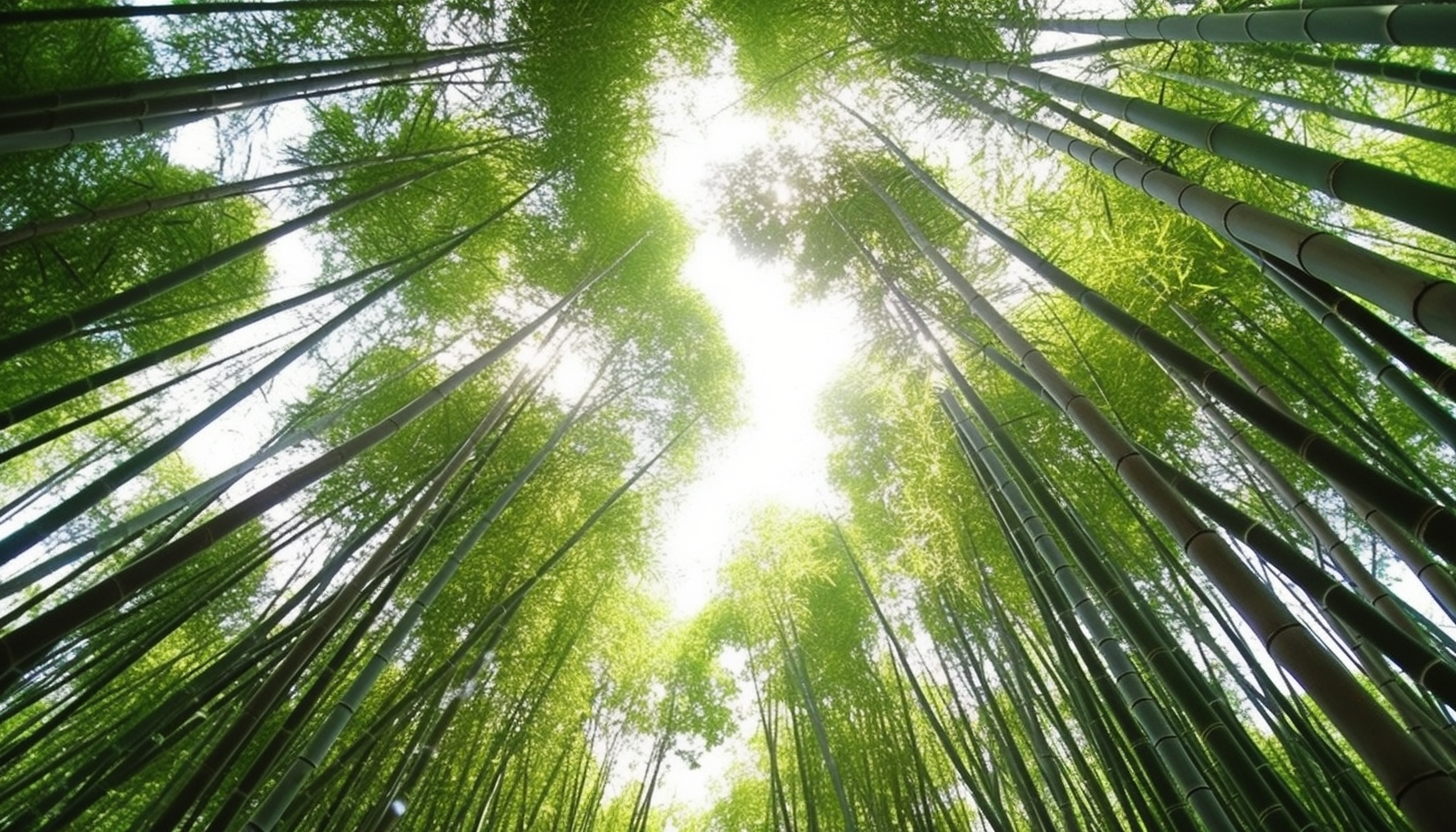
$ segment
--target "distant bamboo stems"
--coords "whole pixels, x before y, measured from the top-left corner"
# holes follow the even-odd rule
[[[248,824],[248,828],[271,829],[296,795],[311,772],[318,768],[336,740],[380,675],[442,590],[453,578],[464,559],[576,422],[581,402],[562,419],[551,436],[507,485],[456,546],[450,556],[392,626],[384,642],[374,650],[367,665],[361,670],[282,778],[269,793]]]
[[[1042,20],[1032,25],[1039,30],[1145,40],[1235,43],[1335,43],[1443,47],[1456,46],[1456,7],[1440,4],[1337,6],[1295,10],[1265,10],[1151,18]]]
[[[1041,557],[1057,588],[1064,593],[1079,622],[1086,627],[1108,669],[1118,681],[1117,690],[1157,753],[1160,761],[1178,785],[1181,794],[1208,829],[1234,829],[1217,792],[1207,783],[1190,753],[1168,721],[1157,699],[1152,695],[1095,604],[1030,501],[1001,462],[994,447],[978,431],[952,396],[945,392],[940,399],[969,453],[981,459],[989,476],[988,484],[1005,495],[1033,550]],[[975,408],[984,422],[990,416],[985,406],[902,292],[881,273],[881,277],[900,301],[921,338],[930,337],[943,371],[951,378],[957,391]]]
[[[887,272],[856,239],[856,246],[897,300],[920,338],[933,346],[941,368],[984,425],[994,441],[987,443],[949,392],[940,396],[969,458],[983,458],[988,484],[1007,496],[1011,515],[1023,526],[1029,554],[1038,554],[1047,573],[1048,590],[1062,592],[1090,634],[1118,682],[1118,695],[1133,698],[1128,704],[1192,807],[1211,829],[1229,824],[1212,784],[1207,784],[1191,758],[1182,761],[1170,737],[1159,732],[1168,728],[1156,712],[1157,700],[1133,685],[1131,665],[1105,623],[1101,623],[1096,605],[1034,506],[1040,504],[1070,543],[1076,536],[1067,532],[1068,523],[1054,514],[1060,510],[1028,459],[998,422],[924,321],[912,299],[888,276]],[[1100,591],[1125,633],[1144,655],[1199,734],[1206,738],[1218,763],[1229,770],[1255,769],[1256,764],[1233,739],[1234,732],[1172,658],[1175,650],[1170,639],[1160,642],[1155,623],[1141,617],[1127,602],[1126,595],[1109,587],[1111,574],[1094,555],[1085,554],[1077,560]],[[1276,821],[1302,829],[1302,814],[1294,805],[1282,804],[1262,778],[1234,778],[1234,788],[1268,828]],[[999,350],[985,345],[979,348],[994,363],[1031,392],[1047,396],[1040,384]],[[1021,485],[992,457],[1004,455],[1032,493],[1032,503],[1021,492]]]
[[[229,410],[237,405],[354,318],[412,278],[451,254],[479,231],[508,212],[543,184],[538,182],[478,223],[457,233],[421,257],[397,269],[394,274],[310,332],[272,361],[258,369],[183,423],[7,537],[0,541],[0,563],[8,562],[18,554],[29,549],[146,470]]]
[[[1197,116],[1139,98],[1130,97],[1033,69],[999,62],[971,61],[955,57],[926,55],[920,59],[931,65],[1003,79],[1020,86],[1069,100],[1260,171],[1318,190],[1351,204],[1363,207],[1456,241],[1456,189],[1365,162],[1292,143],[1227,122]]]
[[[891,647],[892,652],[922,714],[930,725],[932,732],[962,783],[967,789],[983,814],[983,820],[995,832],[1009,832],[1011,825],[998,801],[994,801],[980,786],[962,754],[957,749],[943,719],[938,714],[914,671],[908,655],[888,618],[884,613],[840,529],[836,526],[835,531],[860,585]]]
[[[0,430],[13,426],[31,417],[142,370],[159,365],[167,360],[211,343],[227,335],[296,307],[330,295],[395,265],[391,262],[359,271],[346,277],[187,337],[133,358],[92,373],[85,377],[34,395],[0,411]]]
[[[332,163],[305,166],[249,179],[226,183],[180,192],[139,198],[127,202],[80,211],[61,217],[37,220],[0,232],[0,248],[68,231],[96,222],[108,221],[209,202],[234,196],[259,193],[274,187],[321,175],[440,156],[490,144],[493,140],[481,142]]]
[[[476,45],[418,52],[369,54],[338,58],[285,62],[163,77],[150,78],[41,92],[0,99],[0,120],[20,119],[45,125],[46,113],[66,111],[86,105],[155,99],[183,93],[192,93],[362,69],[384,69],[416,66],[421,62],[441,59],[478,57],[518,48],[520,41],[507,40]]]
[[[1411,322],[1450,343],[1456,344],[1456,285],[1394,261],[1329,234],[1209,190],[1159,168],[1142,163],[1007,112],[961,90],[943,86],[948,93],[1015,131],[1056,149],[1207,224],[1216,231],[1299,266],[1313,276],[1365,298],[1390,313]]]
[[[158,817],[164,826],[179,822],[200,795],[209,795],[306,665],[314,659],[350,610],[363,598],[368,587],[406,553],[428,540],[434,530],[452,515],[455,496],[473,477],[457,478],[488,433],[496,430],[530,376],[524,364],[474,429],[432,476],[390,531],[349,580],[321,610],[306,630],[248,697],[233,720],[206,756],[197,761],[182,793],[187,798],[171,802]],[[243,777],[226,798],[216,819],[231,818],[267,775],[278,752],[271,742],[269,748],[255,755]],[[306,703],[298,703],[289,722],[304,720]],[[558,317],[545,337],[548,343],[562,327],[562,319]],[[454,483],[458,492],[440,505],[440,496]],[[429,512],[436,513],[432,522],[425,521]]]
[[[1456,809],[1456,780],[1395,724],[1387,714],[1236,554],[1188,508],[1121,432],[991,305],[921,232],[888,193],[872,181],[866,180],[934,268],[964,301],[972,313],[988,326],[1057,402],[1060,409],[1086,435],[1133,493],[1143,502],[1192,561],[1210,578],[1264,643],[1270,655],[1298,681],[1354,747],[1411,822],[1420,830],[1444,830]]]
[[[0,688],[10,688],[25,670],[35,665],[47,651],[76,628],[95,619],[263,513],[403,429],[408,424],[443,401],[458,388],[503,357],[558,314],[628,255],[624,254],[602,271],[594,274],[531,321],[398,410],[248,496],[171,543],[116,572],[104,582],[76,594],[0,638]]]
[[[22,331],[0,338],[0,361],[8,361],[28,351],[78,333],[85,327],[144,302],[158,297],[239,259],[262,250],[275,241],[370,200],[399,189],[447,167],[438,166],[429,170],[415,172],[361,192],[349,195],[312,210],[186,265],[119,292],[91,305],[31,326]]]
[[[299,755],[248,821],[248,829],[269,830],[276,824],[308,778],[319,766],[390,660],[446,585],[451,581],[466,557],[570,430],[579,422],[589,398],[606,371],[605,361],[592,383],[558,425],[556,429],[482,514],[456,545],[449,557],[393,626],[385,639]],[[674,439],[612,493],[568,539],[568,543],[557,551],[518,591],[522,596],[578,542],[603,514],[655,464],[673,443]]]

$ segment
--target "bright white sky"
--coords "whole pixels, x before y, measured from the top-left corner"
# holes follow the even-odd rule
[[[716,166],[736,161],[753,148],[775,139],[805,145],[808,133],[773,128],[767,119],[747,114],[737,103],[742,90],[725,65],[709,79],[680,78],[665,83],[654,99],[659,146],[650,164],[655,183],[699,231],[696,246],[685,265],[682,279],[702,292],[718,314],[742,366],[745,425],[715,445],[700,468],[700,477],[666,510],[658,584],[675,617],[688,618],[705,604],[715,588],[717,575],[754,510],[772,503],[810,510],[833,510],[838,504],[826,481],[827,440],[816,427],[817,399],[855,353],[859,340],[852,310],[846,302],[802,303],[795,300],[785,271],[740,258],[714,221],[715,198],[706,184]],[[670,759],[660,786],[661,807],[677,802],[702,808],[723,772],[744,752],[742,743],[731,743],[704,756],[702,768],[691,772],[676,758]],[[217,133],[209,121],[178,131],[171,151],[175,161],[198,168],[216,169]],[[225,423],[214,429],[210,452],[193,461],[208,471],[233,461],[218,445],[249,449],[257,445],[256,425]],[[306,282],[305,265],[315,262],[303,235],[294,235],[269,249],[275,264],[287,270],[291,281]],[[275,112],[271,120],[274,137],[304,128],[303,113]],[[619,775],[636,776],[636,767],[627,763]],[[740,740],[753,733],[749,722]]]
[[[767,119],[746,114],[738,104],[740,85],[725,72],[706,79],[681,79],[668,82],[657,96],[659,147],[651,163],[660,189],[681,208],[698,230],[697,244],[685,267],[683,279],[702,292],[720,316],[727,335],[742,364],[747,423],[718,447],[670,517],[664,541],[664,585],[677,615],[691,615],[708,599],[718,569],[753,509],[771,502],[821,510],[834,502],[824,474],[828,442],[815,425],[817,398],[854,352],[857,342],[853,313],[847,303],[796,303],[785,272],[738,257],[728,239],[718,231],[713,217],[714,199],[706,184],[714,166],[734,162],[752,149],[776,137]],[[804,141],[792,132],[784,139]]]
[[[815,424],[819,396],[853,356],[860,339],[849,303],[801,303],[795,300],[786,272],[740,258],[713,220],[715,197],[706,186],[715,166],[734,162],[756,146],[775,139],[803,144],[807,133],[776,132],[766,119],[748,114],[737,103],[742,87],[724,70],[707,79],[677,79],[664,84],[656,98],[659,147],[651,163],[659,189],[683,211],[698,230],[696,246],[684,268],[684,280],[701,291],[717,312],[742,365],[746,424],[718,445],[669,517],[664,536],[661,585],[675,615],[687,617],[705,605],[716,585],[716,577],[754,509],[773,503],[811,510],[833,509],[838,502],[826,479],[828,441]],[[739,738],[703,756],[700,768],[691,771],[674,757],[665,768],[660,788],[662,808],[674,803],[703,809],[730,766],[744,755],[755,725],[751,720],[740,727]]]
[[[667,513],[669,521],[663,537],[662,585],[675,615],[688,617],[708,600],[719,568],[752,511],[771,502],[815,511],[835,504],[824,474],[828,444],[815,425],[817,398],[853,354],[857,344],[853,312],[847,303],[799,303],[793,299],[786,273],[739,257],[714,222],[715,197],[706,184],[715,166],[732,163],[757,146],[779,139],[802,145],[809,141],[807,131],[776,131],[767,119],[748,114],[737,104],[742,88],[724,65],[708,79],[680,77],[665,83],[654,98],[659,145],[649,165],[656,184],[698,230],[697,244],[684,268],[683,279],[702,292],[718,313],[742,365],[746,424],[712,449],[699,478]],[[216,169],[219,152],[215,127],[210,120],[178,130],[171,151],[174,161],[201,169]],[[211,473],[257,445],[256,425],[225,422],[212,431],[209,452],[194,462]],[[305,283],[316,262],[303,235],[291,235],[270,248],[270,257],[291,283]],[[306,113],[286,106],[271,114],[272,143],[280,145],[290,132],[306,130]],[[235,446],[233,455],[218,449],[222,446]]]

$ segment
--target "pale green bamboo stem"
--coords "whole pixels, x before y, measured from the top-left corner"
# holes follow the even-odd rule
[[[1448,186],[1353,159],[1287,142],[1229,122],[1201,117],[1138,98],[1123,95],[1033,69],[999,62],[975,61],[943,56],[920,56],[927,64],[993,77],[1080,104],[1221,157],[1328,194],[1348,203],[1369,209],[1456,241],[1456,190]]]
[[[1446,47],[1456,46],[1456,7],[1438,4],[1340,6],[1298,10],[1275,10],[1130,19],[1097,19],[1043,20],[1033,25],[1039,30],[1145,40],[1233,43],[1335,43]]]
[[[1011,114],[959,90],[943,89],[1021,135],[1040,141],[1212,227],[1217,232],[1295,264],[1316,277],[1365,298],[1391,314],[1411,322],[1450,343],[1456,343],[1456,285],[1353,245],[1342,239],[1203,188],[1180,177]]]
[[[337,739],[387,666],[439,594],[455,575],[465,558],[574,425],[582,403],[580,402],[563,418],[553,433],[458,543],[427,585],[412,602],[371,657],[290,767],[267,795],[247,823],[246,828],[266,832],[274,827],[313,771],[320,767]]]

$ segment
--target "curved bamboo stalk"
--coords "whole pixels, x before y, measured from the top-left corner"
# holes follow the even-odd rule
[[[1217,232],[1300,266],[1312,275],[1351,292],[1449,342],[1456,343],[1456,285],[1350,244],[1344,240],[1200,187],[1163,170],[1133,160],[1014,115],[959,90],[943,87],[947,92],[1017,132],[1044,143],[1207,224]]]
[[[1256,552],[1261,558],[1287,577],[1318,603],[1360,634],[1449,707],[1456,704],[1456,668],[1433,650],[1414,631],[1398,627],[1395,620],[1332,578],[1274,531],[1227,502],[1211,490],[1143,447],[1142,452],[1166,481],[1186,497],[1198,509]]]
[[[1456,499],[1446,487],[1415,461],[1400,441],[1382,425],[1358,391],[1339,375],[1342,371],[1317,352],[1314,357],[1336,376],[1335,380],[1346,388],[1345,394],[1353,399],[1346,402],[1342,396],[1326,396],[1324,391],[1311,389],[1300,381],[1300,377],[1314,378],[1314,372],[1257,321],[1251,318],[1236,306],[1228,305],[1240,321],[1277,353],[1279,360],[1260,358],[1265,371],[1278,378],[1282,387],[1289,390],[1309,407],[1329,420],[1359,454],[1364,454],[1371,464],[1406,482],[1410,487],[1430,495],[1435,501],[1448,505],[1456,505]],[[1258,349],[1237,328],[1227,328],[1219,334],[1250,355],[1258,355]],[[1275,407],[1296,418],[1285,404]],[[1247,387],[1256,389],[1261,385],[1256,383]]]
[[[1287,279],[1276,269],[1269,272],[1268,277],[1329,331],[1375,380],[1387,389],[1451,448],[1456,449],[1456,419],[1443,407],[1433,400],[1398,367],[1361,338],[1334,313],[1313,297]]]
[[[1032,69],[998,62],[970,61],[954,57],[921,55],[919,59],[928,64],[998,78],[1020,86],[1069,100],[1249,167],[1329,194],[1340,200],[1384,214],[1456,241],[1456,189],[1366,162],[1294,144],[1226,121],[1217,121]],[[1456,5],[1448,9],[1456,15]]]
[[[1271,270],[1283,278],[1273,282],[1288,293],[1287,284],[1294,283],[1319,300],[1367,338],[1394,356],[1441,394],[1456,400],[1456,370],[1367,308],[1297,266],[1235,240],[1240,249],[1258,264],[1267,276]],[[1110,148],[1137,161],[1161,168],[1168,173],[1179,175],[1174,168],[1150,156],[1106,127],[1053,99],[1048,99],[1041,104],[1105,142]],[[1227,352],[1211,343],[1209,347],[1222,356]]]
[[[1033,24],[1038,30],[1146,40],[1228,43],[1336,43],[1444,47],[1456,46],[1456,7],[1448,5],[1411,3],[1395,5],[1365,6],[1338,6],[1296,10],[1269,10],[1131,19],[1091,19],[1043,20]]]

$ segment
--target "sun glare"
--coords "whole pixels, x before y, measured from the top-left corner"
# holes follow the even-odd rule
[[[796,301],[787,271],[741,258],[714,218],[716,199],[708,183],[716,167],[736,162],[752,150],[774,140],[801,147],[813,141],[808,130],[775,124],[742,108],[743,88],[725,67],[704,78],[678,79],[658,87],[655,103],[658,145],[651,164],[660,190],[677,205],[698,233],[681,277],[713,306],[741,363],[746,423],[709,452],[698,477],[668,512],[664,531],[660,577],[672,613],[682,619],[704,607],[717,585],[717,575],[755,510],[772,503],[809,510],[835,510],[838,505],[825,475],[829,442],[815,424],[819,396],[852,357],[859,341],[850,303]],[[747,745],[747,733],[703,755],[697,769],[671,763],[664,771],[661,788],[666,800],[688,806],[706,806],[723,774],[740,759]],[[785,185],[773,191],[784,202],[794,196]]]
[[[824,474],[828,443],[814,422],[819,395],[850,358],[857,344],[853,313],[848,303],[801,303],[794,299],[787,272],[740,257],[714,219],[715,197],[707,183],[716,167],[735,162],[772,139],[794,143],[800,136],[790,127],[777,126],[741,107],[742,86],[727,70],[699,79],[675,79],[657,91],[655,124],[660,140],[652,163],[658,185],[698,229],[695,247],[684,267],[683,279],[700,291],[717,312],[742,365],[746,424],[711,452],[699,480],[686,491],[669,517],[664,540],[663,575],[673,613],[683,617],[697,611],[711,595],[717,571],[752,511],[772,502],[808,509],[828,508],[834,499]],[[793,197],[786,185],[775,189],[775,196],[784,201]]]

